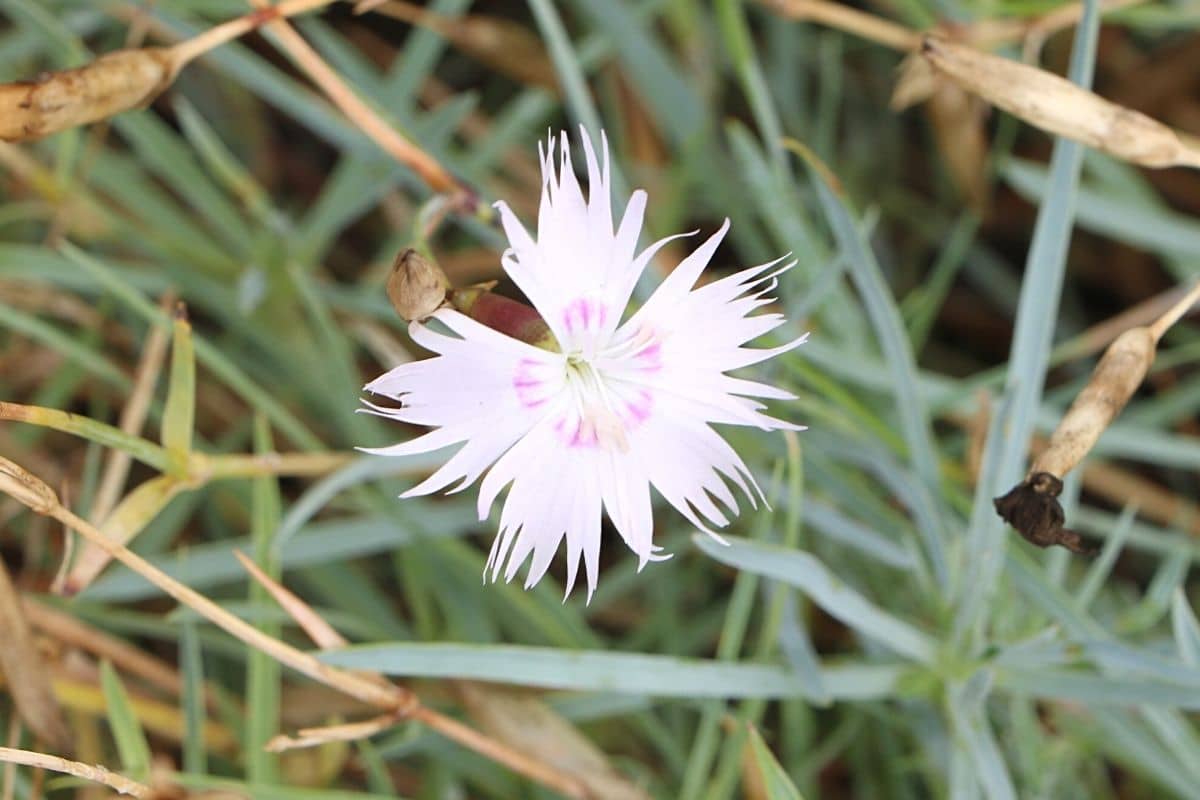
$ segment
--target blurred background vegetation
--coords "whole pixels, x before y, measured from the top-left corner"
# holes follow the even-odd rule
[[[133,443],[182,425],[167,395],[194,382],[195,407],[185,426],[198,453],[311,453],[305,468],[183,484],[132,505],[132,549],[261,629],[307,649],[311,642],[233,559],[243,549],[355,644],[329,661],[390,674],[434,707],[553,771],[560,790],[593,797],[1134,798],[1200,796],[1200,643],[1195,584],[1200,331],[1186,320],[1169,333],[1143,389],[1066,486],[1067,521],[1104,549],[1095,560],[1030,547],[1002,525],[990,502],[1023,476],[1030,441],[1050,431],[1114,335],[1152,318],[1200,273],[1200,175],[1184,169],[1146,170],[1052,137],[947,87],[902,113],[889,107],[905,53],[830,25],[791,19],[798,5],[674,0],[436,0],[427,10],[390,2],[360,14],[344,3],[293,20],[294,30],[393,128],[478,194],[477,209],[450,202],[386,152],[315,89],[279,31],[255,31],[194,61],[150,107],[30,143],[0,143],[0,400],[80,415],[57,427],[0,421],[0,453],[44,480],[79,514],[100,523],[120,497],[169,471]],[[673,513],[658,515],[656,538],[676,557],[643,571],[609,532],[595,600],[561,599],[561,564],[531,592],[479,580],[495,524],[474,519],[474,494],[397,501],[436,461],[359,459],[351,448],[391,443],[416,433],[355,412],[364,382],[419,353],[384,296],[384,280],[399,249],[423,240],[458,285],[498,277],[503,239],[487,210],[500,197],[531,221],[538,199],[537,140],[579,123],[608,132],[620,204],[634,187],[650,191],[646,240],[733,221],[713,274],[791,254],[800,262],[779,287],[778,305],[812,341],[764,371],[801,398],[774,410],[812,429],[796,437],[727,431],[772,499],[772,510],[743,511],[729,548],[694,539]],[[1,743],[102,764],[138,780],[268,798],[553,798],[557,790],[402,718],[373,737],[274,755],[261,748],[275,734],[369,717],[368,710],[228,637],[124,567],[111,565],[71,599],[51,591],[69,541],[58,525],[0,498],[0,554],[14,582],[68,734],[53,747],[0,696]],[[1040,36],[1054,2],[865,1],[859,9],[915,31],[934,27],[970,43],[989,26],[1007,26],[994,51],[1094,85],[1099,94],[1186,131],[1200,132],[1200,5],[1184,2],[1137,2]],[[0,80],[32,78],[129,45],[174,43],[248,11],[241,0],[3,0]],[[24,769],[0,774],[5,797],[106,797],[95,785]],[[133,396],[148,401],[144,426],[108,439],[96,423],[119,426]],[[179,325],[168,347],[172,300],[184,302],[194,332],[195,378]],[[834,192],[795,153],[813,153],[837,180]],[[118,452],[135,456],[127,477],[106,488]],[[688,244],[666,250],[653,269],[666,273]]]

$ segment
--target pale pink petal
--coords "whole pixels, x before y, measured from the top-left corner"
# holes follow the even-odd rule
[[[597,582],[602,518],[605,513],[642,566],[665,557],[654,543],[651,487],[694,526],[713,535],[740,512],[738,492],[754,506],[764,497],[745,463],[712,426],[726,423],[770,430],[802,430],[802,426],[770,416],[762,400],[793,399],[783,388],[726,374],[791,350],[804,342],[804,335],[773,347],[746,346],[786,323],[782,314],[763,312],[789,263],[769,262],[696,286],[728,229],[728,220],[676,267],[638,311],[622,323],[634,288],[652,258],[675,236],[659,240],[635,256],[645,213],[646,193],[634,192],[614,232],[608,147],[602,132],[598,151],[583,131],[587,195],[574,172],[565,135],[539,149],[544,182],[535,239],[503,202],[496,205],[510,244],[501,265],[550,326],[562,352],[552,353],[510,339],[450,310],[435,315],[454,335],[419,324],[412,328],[413,339],[436,356],[395,368],[366,387],[401,403],[398,408],[367,402],[365,412],[433,428],[408,442],[371,451],[389,455],[406,455],[462,445],[443,465],[404,496],[462,489],[481,478],[476,509],[483,520],[504,491],[498,531],[485,566],[485,578],[511,580],[526,564],[525,586],[532,586],[547,572],[560,548],[565,550],[568,595],[583,561],[589,600]]]

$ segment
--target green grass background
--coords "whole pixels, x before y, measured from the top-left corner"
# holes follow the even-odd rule
[[[547,699],[655,797],[738,798],[748,722],[757,725],[780,768],[771,796],[891,798],[1135,798],[1200,796],[1200,633],[1189,571],[1200,549],[1187,533],[1081,497],[1077,473],[1067,481],[1068,520],[1104,546],[1094,561],[1028,547],[996,518],[990,501],[1023,476],[1031,434],[1051,429],[1091,368],[1072,359],[1047,392],[1045,373],[1065,360],[1060,344],[1102,318],[1067,269],[1071,238],[1081,229],[1153,255],[1161,266],[1147,284],[1196,279],[1200,223],[1168,206],[1143,173],[1063,140],[1043,159],[1045,138],[1001,115],[991,123],[994,188],[1036,206],[1015,247],[997,249],[948,181],[920,115],[886,109],[897,54],[742,2],[533,0],[478,6],[525,24],[544,41],[562,92],[523,86],[458,52],[436,34],[336,12],[301,19],[296,27],[385,118],[492,201],[520,186],[503,165],[513,151],[527,158],[548,129],[584,124],[607,129],[621,193],[642,185],[651,191],[647,240],[732,217],[732,232],[713,265],[719,271],[793,253],[799,265],[783,279],[778,302],[792,321],[781,337],[812,329],[812,342],[755,372],[801,396],[775,411],[810,426],[792,452],[780,434],[728,432],[771,498],[772,510],[744,511],[726,548],[692,534],[669,509],[658,509],[656,539],[676,556],[643,571],[611,536],[595,600],[561,599],[561,569],[529,591],[479,580],[493,524],[474,520],[474,495],[396,500],[437,459],[363,460],[324,480],[223,481],[176,499],[136,541],[135,550],[242,615],[303,641],[261,592],[251,590],[230,549],[251,551],[357,644],[329,662],[390,672],[449,710],[446,679],[471,678],[549,689]],[[409,243],[428,190],[333,109],[262,35],[222,47],[187,69],[152,109],[117,116],[103,141],[76,129],[23,148],[45,171],[35,179],[6,172],[0,214],[0,281],[82,300],[104,320],[97,328],[0,301],[0,352],[38,353],[55,366],[37,383],[0,372],[0,398],[67,410],[115,423],[160,293],[173,287],[191,310],[198,342],[197,446],[208,451],[344,450],[412,435],[354,411],[362,383],[387,368],[363,342],[362,322],[406,336],[382,289],[392,255]],[[256,745],[280,730],[279,694],[293,678],[191,615],[169,612],[155,589],[124,569],[111,567],[82,597],[61,604],[83,619],[179,662],[189,724],[200,724],[194,691],[203,675],[237,699],[220,720],[242,737],[244,759],[209,754],[195,737],[172,757],[196,785],[225,777],[261,798],[309,796],[266,789],[286,774]],[[407,724],[351,748],[352,760],[317,797],[546,797],[548,792],[420,728]],[[1189,373],[1200,339],[1187,323],[1167,337],[1154,373],[1179,377],[1134,400],[1092,456],[1151,470],[1184,495],[1195,488],[1200,442],[1178,431],[1200,406],[1200,385]],[[0,74],[7,81],[77,64],[123,44],[128,28],[107,3],[4,0]],[[959,285],[969,286],[1012,325],[1007,359],[956,358],[934,323]],[[6,423],[13,460],[33,454],[67,464],[76,509],[87,511],[104,456],[101,446]],[[1164,2],[1105,21],[1153,47],[1194,34],[1196,8]],[[898,1],[889,14],[908,25],[1037,13],[1047,4]],[[186,36],[246,10],[237,0],[159,0],[141,7],[165,28]],[[115,768],[144,769],[147,748],[115,674],[105,673]],[[1079,27],[1051,41],[1076,83],[1091,83],[1100,21],[1092,7]],[[976,411],[982,391],[994,408],[977,487],[966,478],[964,434],[945,419]],[[504,246],[498,231],[475,219],[454,219],[433,243],[438,255]],[[785,148],[785,136],[806,143],[844,184],[836,195]],[[5,524],[4,547],[56,534],[25,516]],[[416,96],[432,75],[450,84],[452,97],[431,108]],[[46,240],[51,220],[73,201],[75,210],[63,244]],[[471,142],[463,125],[475,113],[491,119],[487,137]],[[430,3],[447,16],[470,10],[467,0]],[[50,575],[54,558],[24,568]]]

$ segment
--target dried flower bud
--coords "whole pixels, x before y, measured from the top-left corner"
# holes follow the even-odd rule
[[[428,317],[444,303],[449,285],[446,275],[437,264],[411,248],[403,251],[397,256],[387,283],[387,292],[392,305],[404,320],[419,321]]]
[[[990,103],[1042,129],[1083,143],[1134,163],[1158,168],[1180,165],[1200,167],[1200,149],[1186,143],[1170,128],[1137,111],[1112,103],[1055,74],[933,36],[926,36],[922,41],[920,53],[938,71]]]
[[[1060,478],[1045,472],[1036,472],[1005,495],[994,499],[994,506],[999,515],[1032,543],[1040,547],[1059,545],[1075,553],[1089,555],[1095,553],[1094,549],[1084,544],[1079,534],[1064,527],[1065,514],[1057,498],[1064,487]]]
[[[0,85],[0,141],[22,141],[40,138],[65,129],[107,118],[126,110],[142,107],[154,100],[175,79],[176,61],[169,51],[160,47],[110,52],[81,67],[43,74],[36,79]]]

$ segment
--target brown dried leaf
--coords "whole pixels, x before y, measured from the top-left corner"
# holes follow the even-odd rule
[[[44,73],[35,79],[0,85],[0,140],[13,142],[37,139],[68,128],[104,119],[124,111],[146,106],[172,83],[178,65],[169,50],[161,48],[142,48],[108,53],[81,67],[57,72]]]
[[[4,563],[0,561],[0,656],[0,667],[17,710],[23,722],[42,740],[61,752],[70,752],[72,739],[49,680],[49,674],[38,651],[14,587]]]
[[[935,88],[925,107],[938,142],[938,150],[945,161],[954,184],[975,211],[982,215],[988,202],[988,184],[987,159],[989,147],[984,126],[986,106],[980,99],[945,79],[935,79]]]
[[[888,105],[894,112],[900,112],[926,101],[935,92],[937,79],[936,74],[930,62],[916,53],[910,53],[903,60],[898,68],[898,76]]]
[[[574,777],[586,785],[590,797],[600,800],[637,800],[650,797],[645,791],[622,776],[610,766],[604,754],[569,722],[544,703],[528,694],[472,682],[460,682],[456,685],[466,710],[485,732],[508,745]]]
[[[1150,167],[1188,166],[1200,168],[1200,150],[1189,140],[1184,140],[1172,129],[1137,111],[1112,103],[1055,74],[990,54],[934,36],[924,36],[920,53],[933,67],[963,88],[978,95],[990,103],[1046,131],[1075,140],[1128,161]]]

